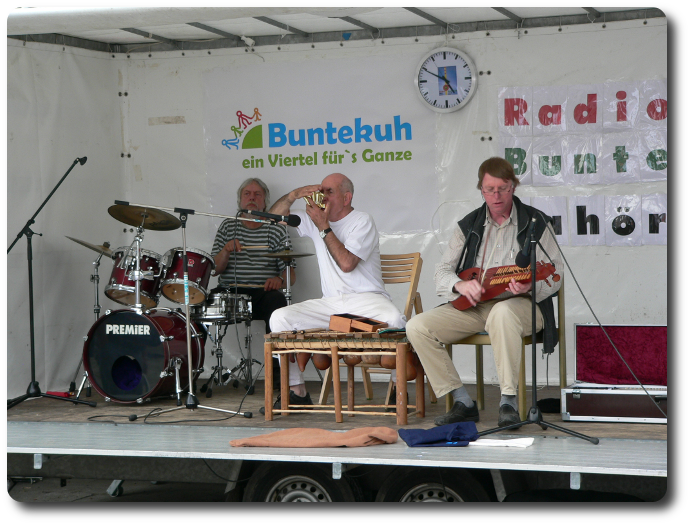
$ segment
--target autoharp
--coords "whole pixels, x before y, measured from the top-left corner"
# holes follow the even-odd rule
[[[508,265],[488,269],[482,274],[481,268],[469,268],[459,273],[458,277],[464,281],[479,279],[482,286],[485,290],[482,294],[479,303],[492,299],[496,297],[508,289],[509,282],[513,279],[517,282],[527,282],[531,280],[531,272],[529,267],[525,268],[521,268],[515,265]],[[553,281],[558,282],[561,276],[556,273],[554,264],[538,261],[536,264],[536,281],[545,281],[549,287],[548,277],[553,276]],[[450,303],[458,310],[466,310],[472,306],[468,299],[464,296],[461,296]]]

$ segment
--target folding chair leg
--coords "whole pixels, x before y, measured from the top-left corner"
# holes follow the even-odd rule
[[[483,410],[485,405],[484,386],[483,357],[483,345],[475,345],[476,357],[476,372],[477,376],[476,383],[477,390],[476,394],[477,400],[476,399],[477,405],[479,410]]]
[[[327,403],[326,402],[330,393],[331,388],[332,384],[333,372],[333,368],[329,367],[326,372],[326,374],[323,380],[321,392],[319,398],[319,405],[323,405]]]
[[[365,396],[367,400],[373,400],[373,389],[370,375],[369,371],[367,367],[362,366],[361,368],[363,385],[364,386]]]

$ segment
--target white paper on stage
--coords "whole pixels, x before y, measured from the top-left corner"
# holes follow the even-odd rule
[[[641,211],[641,197],[637,195],[626,195],[624,196],[606,196],[606,244],[609,246],[638,246],[642,244]]]
[[[564,157],[563,140],[562,135],[537,137],[533,140],[532,155],[532,184],[535,186],[559,186],[565,184],[566,180],[565,176],[566,160]]]
[[[603,128],[603,105],[604,84],[596,84],[594,85],[580,85],[568,86],[567,90],[568,106],[568,111],[566,115],[568,133],[583,133],[587,134],[600,133]]]
[[[566,184],[573,186],[595,184],[600,184],[604,181],[599,167],[601,163],[601,134],[585,134],[583,135],[567,135],[563,137],[563,156],[565,160],[565,165],[563,170]]]
[[[605,196],[601,195],[591,195],[587,196],[573,196],[568,198],[570,235],[570,246],[606,245],[605,230],[606,226],[605,219],[606,215],[605,200]]]
[[[559,245],[564,246],[569,245],[568,211],[566,196],[541,196],[541,197],[531,197],[531,205],[536,208],[542,211],[553,218],[553,227]]]
[[[639,117],[640,105],[640,96],[639,83],[633,82],[613,82],[604,84],[603,119],[603,126],[605,131],[623,131],[630,130],[635,127]]]
[[[621,133],[605,133],[602,137],[602,149],[601,168],[603,183],[608,184],[618,184],[639,182],[640,178],[639,171],[639,162],[641,158],[639,138],[632,132],[623,132]]]
[[[512,164],[515,174],[522,184],[527,185],[532,185],[532,139],[527,137],[500,136],[499,141],[500,155]]]
[[[667,104],[667,81],[665,80],[647,80],[640,83],[640,114],[637,127],[641,129],[667,129],[667,117],[668,113]]]
[[[562,134],[568,131],[568,125],[567,112],[570,111],[567,86],[541,86],[533,88],[533,136]]]
[[[649,195],[643,195],[641,200],[643,241],[644,245],[667,245],[667,213],[667,194],[651,194]]]
[[[667,133],[666,129],[651,129],[649,130],[641,131],[637,133],[639,144],[640,160],[639,164],[641,181],[662,181],[667,179],[667,152],[668,148]]]
[[[437,204],[434,139],[435,114],[418,101],[412,89],[391,91],[392,87],[408,82],[417,60],[416,55],[404,55],[392,60],[385,57],[352,58],[337,60],[311,60],[298,63],[265,63],[211,71],[204,74],[204,138],[207,174],[212,207],[220,213],[234,210],[235,192],[239,184],[248,177],[258,177],[268,184],[275,199],[300,186],[319,183],[329,173],[342,172],[352,180],[355,188],[353,206],[374,215],[379,231],[383,233],[419,231],[428,227]],[[415,213],[399,213],[400,207],[413,200],[416,204]],[[414,174],[402,182],[402,173]]]
[[[498,127],[500,135],[525,136],[532,136],[533,122],[536,115],[533,115],[532,108],[532,87],[505,87],[499,88],[498,95]]]

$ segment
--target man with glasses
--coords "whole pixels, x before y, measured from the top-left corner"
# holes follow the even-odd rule
[[[478,182],[485,204],[460,220],[440,263],[436,265],[435,278],[437,294],[454,300],[464,295],[473,306],[466,310],[457,310],[450,302],[413,317],[406,325],[407,335],[423,365],[431,386],[439,397],[451,392],[454,400],[452,410],[434,420],[436,425],[479,420],[479,411],[463,384],[444,345],[484,331],[490,335],[501,392],[498,426],[506,426],[520,422],[516,397],[522,348],[522,337],[530,334],[532,329],[531,282],[519,283],[512,279],[506,291],[491,300],[480,301],[484,289],[477,279],[463,281],[457,275],[465,269],[477,267],[482,270],[514,264],[516,256],[524,246],[532,218],[536,219],[534,231],[538,241],[537,260],[553,262],[559,275],[563,276],[563,266],[549,217],[533,207],[524,204],[513,194],[519,182],[510,163],[495,156],[483,162],[478,171]],[[537,331],[544,330],[544,351],[551,353],[558,339],[551,296],[559,290],[561,281],[550,286],[538,281],[536,295],[538,304],[536,324]]]

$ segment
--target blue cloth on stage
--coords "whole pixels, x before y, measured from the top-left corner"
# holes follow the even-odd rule
[[[398,432],[402,440],[410,447],[461,447],[468,446],[470,441],[474,441],[478,438],[478,434],[475,422],[469,421],[444,425],[429,429],[399,429]]]

